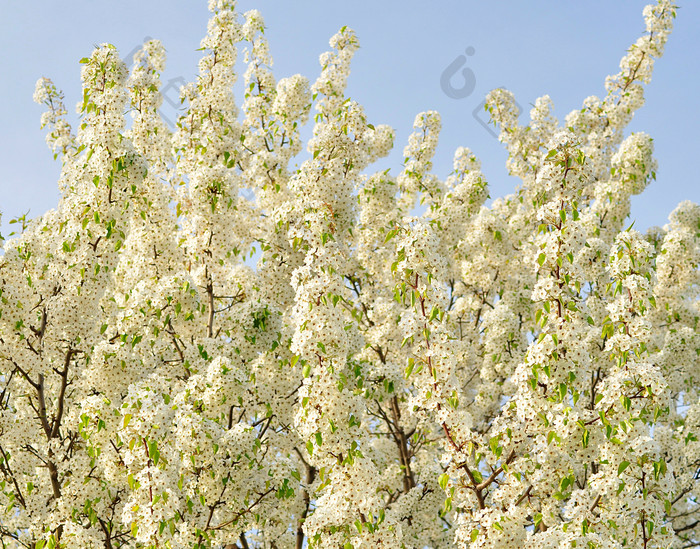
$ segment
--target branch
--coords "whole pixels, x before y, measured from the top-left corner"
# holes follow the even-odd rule
[[[61,422],[64,411],[64,407],[65,393],[68,382],[68,370],[70,363],[70,361],[75,351],[72,349],[68,349],[65,357],[63,370],[59,374],[61,377],[61,385],[58,398],[57,411],[52,422],[51,434],[51,438],[54,438],[58,436]]]

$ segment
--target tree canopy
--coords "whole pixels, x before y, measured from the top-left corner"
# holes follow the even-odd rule
[[[348,27],[335,34],[313,85],[301,75],[275,80],[260,12],[237,13],[229,0],[210,0],[211,17],[196,80],[181,90],[185,110],[173,132],[158,114],[164,47],[153,39],[136,54],[131,72],[109,43],[81,60],[83,89],[77,133],[69,125],[61,93],[48,78],[38,81],[34,100],[48,107],[42,118],[49,146],[62,163],[60,203],[6,243],[0,261],[0,539],[6,548],[335,548],[692,547],[700,545],[700,445],[698,264],[700,260],[700,206],[684,201],[664,226],[642,234],[630,227],[630,199],[656,178],[652,139],[644,133],[625,134],[672,27],[676,7],[668,0],[644,8],[646,31],[621,60],[620,71],[606,80],[606,97],[589,97],[560,124],[548,96],[538,99],[524,125],[510,91],[491,91],[485,104],[509,154],[507,170],[522,181],[513,194],[491,201],[479,161],[467,147],[455,151],[453,172],[443,182],[431,171],[441,120],[433,110],[418,115],[398,174],[371,168],[393,148],[393,129],[370,121],[345,89],[358,39]],[[239,46],[246,47],[245,96],[240,112],[232,92]],[[313,113],[314,126],[302,163],[300,130]]]

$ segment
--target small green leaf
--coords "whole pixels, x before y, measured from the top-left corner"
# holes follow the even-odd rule
[[[621,475],[630,464],[631,463],[627,461],[623,461],[619,464],[618,469],[618,476]]]
[[[388,231],[384,241],[386,243],[398,234],[398,228],[396,228],[389,231]]]

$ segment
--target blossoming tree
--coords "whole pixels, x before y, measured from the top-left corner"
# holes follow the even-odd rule
[[[390,127],[370,124],[361,107],[343,93],[358,40],[347,27],[334,36],[314,85],[300,76],[275,81],[259,12],[238,15],[228,0],[214,0],[198,79],[181,90],[186,109],[173,133],[158,115],[164,49],[157,40],[144,44],[130,73],[112,45],[102,45],[81,62],[84,91],[77,134],[66,122],[62,96],[49,79],[39,80],[35,99],[49,108],[41,121],[49,129],[48,144],[63,163],[60,204],[6,243],[0,264],[0,537],[4,548],[211,548],[640,547],[691,547],[700,544],[700,388],[698,282],[700,207],[685,201],[671,215],[668,225],[643,235],[627,227],[631,199],[655,177],[651,138],[642,133],[624,136],[670,31],[676,8],[667,0],[644,9],[647,31],[622,59],[619,73],[607,79],[605,98],[590,97],[559,126],[548,97],[539,98],[523,126],[510,92],[492,91],[486,105],[509,152],[508,171],[523,181],[515,193],[484,207],[489,192],[475,156],[466,147],[456,150],[453,173],[443,182],[430,172],[441,123],[437,112],[418,114],[399,175],[369,168],[394,145]],[[237,46],[246,43],[245,101],[239,114],[232,93]],[[297,170],[290,163],[302,149],[299,132],[313,108],[315,122],[307,158]]]

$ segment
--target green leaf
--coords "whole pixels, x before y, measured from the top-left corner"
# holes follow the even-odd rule
[[[412,372],[414,368],[415,364],[415,359],[411,357],[411,358],[408,359],[408,365],[405,370],[405,378],[408,379]]]
[[[629,412],[631,408],[631,399],[625,395],[621,395],[623,396],[620,396],[620,400],[625,410]]]
[[[158,464],[160,454],[157,448],[157,442],[154,440],[149,440],[148,442],[149,458],[153,461],[154,465]]]
[[[667,469],[666,460],[662,459],[653,463],[654,477],[657,482],[661,475],[665,474]]]
[[[619,464],[618,469],[618,473],[617,471],[618,476],[621,475],[630,464],[631,463],[627,461],[623,461]]]
[[[499,436],[495,436],[491,438],[490,437],[489,444],[490,448],[493,453],[496,454],[498,449],[499,449],[500,435]]]

